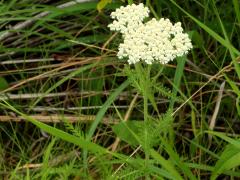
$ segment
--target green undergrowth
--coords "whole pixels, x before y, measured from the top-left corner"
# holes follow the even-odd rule
[[[227,1],[207,0],[191,1],[159,0],[133,1],[115,1],[103,0],[99,5],[97,1],[75,3],[75,1],[48,1],[11,0],[0,2],[0,121],[5,121],[0,123],[0,178],[5,179],[169,179],[239,179],[240,152],[239,129],[240,109],[239,105],[240,93],[239,87],[240,69],[240,38],[239,34],[240,22],[240,4],[238,0]],[[109,13],[122,5],[140,2],[146,4],[151,10],[151,16],[157,18],[165,17],[174,22],[180,21],[191,39],[194,47],[188,55],[179,58],[167,65],[153,64],[149,66],[142,64],[130,66],[123,60],[118,60],[116,56],[118,45],[121,41],[121,35],[110,32],[107,26],[111,21]]]

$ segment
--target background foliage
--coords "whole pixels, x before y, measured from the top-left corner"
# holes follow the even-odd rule
[[[235,179],[240,176],[239,165],[240,160],[239,123],[240,110],[239,103],[240,95],[239,84],[240,70],[239,66],[240,44],[239,30],[240,26],[240,9],[238,0],[206,0],[184,1],[167,0],[125,1],[77,1],[21,0],[0,1],[0,89],[1,93],[0,116],[0,175],[6,179],[84,179],[203,179],[230,178]],[[106,27],[111,21],[108,14],[116,8],[131,2],[137,3],[144,2],[151,10],[151,16],[157,18],[166,17],[175,22],[180,21],[192,40],[194,47],[188,57],[182,57],[165,66],[155,64],[150,67],[141,66],[137,69],[116,58],[117,45],[122,41],[120,35],[112,32]]]

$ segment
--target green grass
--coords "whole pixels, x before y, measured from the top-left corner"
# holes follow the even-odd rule
[[[107,26],[111,21],[109,13],[119,6],[138,2],[129,0],[124,2],[120,1],[110,3],[84,2],[60,9],[56,7],[63,4],[67,1],[50,2],[24,0],[20,1],[10,0],[0,2],[0,93],[0,170],[0,177],[7,179],[213,179],[236,179],[240,177],[239,163],[240,133],[239,129],[240,109],[239,103],[240,95],[239,85],[240,71],[239,63],[240,51],[240,37],[239,33],[240,21],[239,1],[219,1],[213,0],[179,1],[174,0],[166,1],[150,0],[143,1],[151,10],[151,16],[158,18],[164,17],[169,18],[174,22],[180,21],[192,40],[194,47],[187,57],[182,57],[167,65],[154,64],[150,66],[142,65],[130,66],[116,57],[117,47],[121,39],[120,35],[111,33]],[[221,101],[214,128],[210,130],[210,121],[214,113],[217,101]],[[20,29],[14,29],[17,24],[30,21],[28,25]],[[222,82],[226,82],[222,98],[218,98]],[[112,151],[113,142],[120,138],[115,151]],[[46,16],[39,18],[33,17],[44,12],[49,12]],[[137,100],[133,99],[138,94]]]

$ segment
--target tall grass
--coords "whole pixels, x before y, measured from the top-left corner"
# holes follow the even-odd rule
[[[175,22],[181,21],[192,40],[194,47],[190,54],[164,66],[159,64],[130,66],[116,57],[117,47],[122,38],[117,34],[111,34],[107,26],[110,22],[109,13],[119,6],[139,2],[137,1],[102,1],[100,5],[94,1],[69,4],[64,1],[12,1],[1,2],[0,11],[0,62],[1,66],[0,77],[0,87],[1,95],[0,110],[0,127],[0,175],[6,179],[163,179],[236,179],[240,177],[239,164],[239,122],[240,112],[239,101],[240,97],[239,82],[240,75],[239,60],[240,37],[238,32],[240,20],[239,2],[235,0],[231,1],[174,1],[143,1],[151,10],[151,16],[158,18],[166,17]]]

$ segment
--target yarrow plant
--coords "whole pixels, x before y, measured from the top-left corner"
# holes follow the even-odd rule
[[[192,47],[191,41],[186,33],[183,33],[183,29],[180,22],[173,24],[167,19],[161,18],[159,21],[153,18],[147,22],[143,22],[145,18],[149,17],[149,9],[142,4],[137,5],[133,4],[125,7],[121,7],[114,12],[111,13],[111,18],[115,20],[108,26],[112,31],[116,31],[121,33],[123,37],[123,42],[119,46],[117,55],[119,59],[127,58],[129,64],[134,64],[140,61],[143,61],[148,64],[152,64],[154,62],[158,62],[162,64],[165,64],[171,61],[177,57],[185,55]]]

